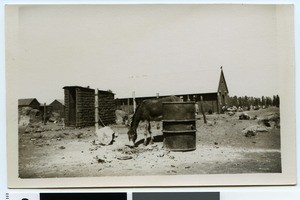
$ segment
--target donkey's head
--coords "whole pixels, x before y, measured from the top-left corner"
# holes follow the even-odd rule
[[[129,141],[128,147],[129,146],[130,147],[134,147],[135,146],[135,142],[137,138],[137,134],[136,130],[135,130],[131,128],[130,128],[128,132],[127,133]]]

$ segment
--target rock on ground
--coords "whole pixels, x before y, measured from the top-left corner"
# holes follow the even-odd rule
[[[250,116],[246,113],[242,113],[239,117],[239,120],[250,120]]]
[[[96,131],[97,140],[98,140],[100,144],[104,145],[108,145],[112,143],[115,136],[115,133],[114,132],[110,127],[106,126],[107,127],[100,128],[97,130]]]
[[[250,126],[246,128],[241,132],[244,134],[246,135],[244,136],[248,136],[250,133],[253,137],[257,132],[268,132],[268,129],[266,127],[259,125],[252,125],[254,126]]]

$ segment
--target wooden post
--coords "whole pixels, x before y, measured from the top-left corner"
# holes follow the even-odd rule
[[[207,122],[205,114],[203,108],[203,98],[201,95],[200,100],[200,104],[201,110],[203,117],[205,125]]]
[[[44,103],[44,117],[43,115],[44,119],[44,125],[46,125],[46,118],[47,114],[46,111],[47,113],[46,103]]]
[[[127,102],[127,111],[129,115],[130,113],[130,99],[128,97]]]
[[[98,115],[99,110],[98,109],[99,105],[98,100],[98,88],[96,88],[95,91],[95,130],[97,131],[99,128],[99,123],[98,125],[99,120]]]
[[[133,112],[135,112],[136,108],[135,94],[135,91],[132,92],[133,102]]]

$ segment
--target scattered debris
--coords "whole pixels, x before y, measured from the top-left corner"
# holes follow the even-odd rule
[[[66,135],[70,135],[70,133],[65,132],[62,134]]]
[[[271,121],[276,121],[280,120],[280,117],[278,113],[271,113],[270,115],[269,113],[268,119]]]
[[[98,150],[98,146],[97,146],[93,148],[89,148],[90,153],[93,153],[90,151],[94,151]]]
[[[244,111],[242,107],[241,109],[240,105],[237,110],[237,112],[243,112]]]
[[[94,145],[100,145],[101,144],[100,141],[96,140],[93,140],[92,143]]]
[[[274,126],[274,128],[280,128],[280,118],[279,114],[276,113],[272,113],[268,115],[268,116],[258,120],[258,124],[262,124],[267,127],[272,127],[272,123]]]
[[[76,135],[78,139],[79,138],[82,138],[83,137],[83,133],[81,132]]]
[[[207,121],[207,125],[209,126],[213,126],[214,124],[215,123],[211,121]]]
[[[42,134],[40,133],[33,133],[33,137],[36,138],[42,138]]]
[[[30,133],[31,132],[31,128],[29,127],[27,127],[24,132],[26,133]]]
[[[155,148],[153,147],[155,146],[149,145],[144,147],[148,150],[153,150]]]
[[[256,136],[256,132],[249,130],[245,133],[245,137],[249,137]]]
[[[43,132],[44,132],[44,129],[42,127],[38,127],[35,131],[36,132],[40,132],[38,133]]]
[[[73,151],[73,146],[69,145],[69,142],[81,141],[78,149],[76,145],[77,155],[72,159],[76,159],[79,155],[88,157],[84,160],[89,166],[90,162],[96,170],[106,170],[111,161],[111,169],[129,168],[132,162],[139,169],[143,169],[144,163],[138,163],[143,160],[154,169],[165,172],[169,170],[168,173],[181,173],[181,170],[187,171],[190,169],[197,170],[190,160],[186,161],[183,154],[203,158],[202,160],[208,157],[213,156],[217,153],[218,156],[224,156],[225,161],[230,152],[223,151],[227,144],[226,138],[234,142],[244,136],[247,141],[245,148],[251,147],[256,148],[260,147],[262,143],[261,139],[269,138],[276,134],[264,134],[264,137],[255,138],[261,132],[267,132],[271,130],[266,123],[267,121],[273,128],[275,120],[279,121],[279,115],[269,112],[269,114],[262,110],[258,112],[232,113],[235,117],[230,117],[230,111],[223,115],[216,115],[210,116],[207,124],[200,123],[196,124],[200,131],[196,132],[202,133],[200,128],[206,128],[203,133],[217,132],[221,134],[214,137],[209,138],[205,144],[204,140],[196,145],[202,145],[204,144],[208,146],[202,154],[195,154],[194,152],[184,153],[171,152],[166,149],[162,148],[162,140],[158,139],[156,144],[147,146],[139,145],[134,148],[124,147],[124,143],[128,140],[126,133],[127,129],[124,125],[120,126],[112,125],[113,130],[120,132],[119,138],[116,139],[116,133],[111,133],[108,143],[109,145],[115,139],[114,145],[104,146],[99,137],[95,137],[93,127],[84,127],[80,130],[73,127],[67,127],[66,130],[57,129],[58,125],[48,123],[47,125],[32,123],[27,126],[19,125],[21,131],[26,132],[31,134],[21,134],[21,140],[26,142],[21,147],[25,149],[27,145],[31,145],[38,150],[48,150],[54,148],[62,153],[57,159],[73,160],[69,158],[69,151]],[[251,120],[255,120],[259,115],[259,119],[255,121],[239,121],[239,115],[251,115]],[[161,124],[157,123],[152,124],[155,136],[162,133],[155,128],[161,129]],[[177,165],[176,159],[185,165]],[[120,168],[115,168],[115,164],[120,164]],[[278,133],[278,130],[272,130],[272,133]],[[243,135],[236,135],[236,132],[242,133],[243,131]],[[144,131],[143,123],[140,131]],[[234,158],[229,161],[234,163]],[[42,130],[49,131],[42,133]],[[162,162],[162,166],[157,164]],[[162,169],[167,166],[168,169]],[[222,138],[223,134],[226,139]],[[62,140],[64,142],[56,142]],[[125,160],[132,160],[126,162]],[[241,130],[244,126],[245,129]],[[198,139],[197,142],[202,140]],[[245,142],[243,139],[241,142]]]
[[[164,153],[160,153],[156,156],[159,157],[164,157],[165,154]]]
[[[133,158],[133,157],[128,155],[124,155],[122,156],[118,156],[117,159],[120,160],[128,160]]]
[[[97,156],[95,158],[98,163],[102,163],[100,164],[107,162],[105,160],[100,158]]]
[[[239,120],[250,120],[250,116],[246,113],[242,113],[239,117]]]
[[[270,120],[267,118],[262,118],[264,119],[259,119],[258,124],[261,124],[267,127],[271,127]]]
[[[173,156],[169,156],[170,159],[175,159],[175,157]]]
[[[235,112],[231,111],[230,110],[227,114],[230,116],[236,115],[235,114]]]
[[[171,170],[167,171],[167,173],[176,173],[178,172],[174,170]]]
[[[268,129],[265,127],[258,125],[252,125],[254,126],[250,126],[246,128],[241,132],[244,133],[246,137],[248,137],[255,136],[257,132],[268,132]]]

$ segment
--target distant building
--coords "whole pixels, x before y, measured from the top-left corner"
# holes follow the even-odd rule
[[[26,107],[30,107],[34,109],[38,109],[40,108],[40,104],[36,98],[29,98],[25,99],[18,99],[18,108]]]
[[[221,72],[219,77],[215,71],[213,74],[211,70],[209,74],[205,73],[199,74],[199,82],[200,88],[199,86],[198,92],[187,94],[172,94],[179,97],[184,101],[192,101],[199,102],[202,96],[204,108],[205,112],[206,111],[220,112],[222,107],[228,104],[229,92],[222,67],[221,68]],[[116,103],[118,108],[125,107],[125,110],[129,110],[133,111],[132,109],[128,109],[128,105],[131,108],[133,104],[133,100],[132,96],[127,98],[120,98],[116,99]],[[158,94],[156,96],[136,97],[135,99],[138,106],[143,100],[157,98]],[[165,97],[171,95],[161,95],[158,97]]]
[[[67,86],[63,87],[64,91],[65,113],[65,125],[68,126],[82,127],[87,126],[93,126],[95,123],[95,90],[90,88],[86,88],[78,86]],[[100,120],[106,125],[115,123],[115,110],[114,93],[107,91],[98,90],[98,107]]]
[[[49,105],[52,106],[52,112],[56,112],[56,113],[60,114],[60,116],[64,118],[65,112],[64,100],[62,99],[56,99]]]

